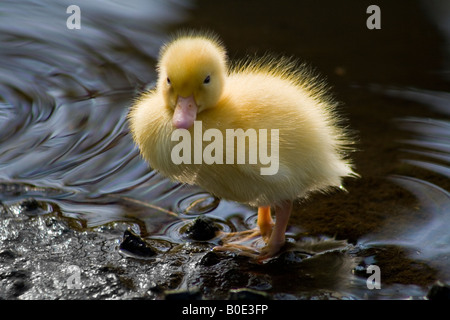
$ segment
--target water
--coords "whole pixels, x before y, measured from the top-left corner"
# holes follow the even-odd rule
[[[101,283],[103,273],[91,266],[106,263],[121,271],[106,293],[91,284],[85,296],[78,292],[73,297],[158,298],[157,291],[148,288],[184,289],[199,285],[207,298],[226,297],[229,288],[246,287],[265,291],[280,299],[314,298],[381,299],[423,298],[434,280],[449,282],[450,228],[450,163],[449,23],[449,4],[443,1],[381,3],[382,30],[368,31],[365,25],[367,3],[307,2],[278,5],[247,3],[214,4],[207,1],[155,1],[133,0],[124,5],[114,1],[77,1],[81,11],[81,30],[68,30],[66,25],[68,1],[2,1],[0,11],[0,200],[3,204],[0,228],[0,251],[15,247],[17,255],[29,255],[41,240],[37,254],[27,263],[18,259],[2,268],[4,275],[20,267],[31,284],[15,295],[24,299],[70,297],[60,283],[65,278],[47,279],[43,270],[67,267],[67,258],[78,262],[77,250],[90,259],[78,263],[93,282]],[[205,256],[220,238],[198,243],[187,238],[183,231],[198,215],[207,214],[224,232],[246,230],[256,226],[256,211],[245,206],[216,199],[200,189],[171,182],[150,169],[141,158],[128,133],[126,118],[132,99],[141,91],[152,87],[156,79],[155,69],[159,48],[173,30],[184,27],[206,27],[219,32],[234,58],[267,50],[297,56],[317,67],[334,87],[333,91],[343,103],[342,111],[359,137],[358,150],[354,156],[361,179],[347,182],[348,193],[318,195],[296,206],[288,232],[289,250],[280,258],[261,266],[238,258]],[[130,227],[161,251],[153,266],[138,260],[129,260],[117,251],[123,230]],[[367,290],[365,268],[370,264],[381,265],[382,290]],[[22,201],[32,198],[41,206],[38,214],[24,217]],[[126,271],[135,287],[121,287],[119,279]],[[60,256],[63,263],[48,259],[47,252]],[[398,251],[398,260],[386,259]]]

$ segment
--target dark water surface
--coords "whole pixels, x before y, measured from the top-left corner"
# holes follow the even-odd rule
[[[230,289],[249,288],[265,292],[275,299],[390,299],[423,298],[435,281],[450,283],[450,3],[446,1],[377,1],[381,11],[381,30],[368,30],[366,25],[368,1],[179,1],[158,1],[132,0],[125,5],[114,1],[76,1],[81,10],[81,29],[69,30],[66,25],[68,1],[3,1],[0,5],[0,249],[0,297],[26,299],[83,298],[160,298],[166,290],[197,288],[205,299],[227,298]],[[183,233],[196,217],[206,213],[222,231],[246,230],[256,225],[256,210],[231,202],[219,201],[198,188],[173,183],[151,170],[141,158],[128,133],[126,115],[133,98],[141,91],[154,85],[156,60],[160,46],[174,30],[191,27],[212,29],[221,36],[232,59],[268,51],[294,56],[313,65],[330,83],[351,128],[357,133],[356,169],[363,178],[344,182],[349,192],[314,196],[297,204],[288,231],[289,248],[280,257],[260,266],[244,258],[208,253],[220,238],[196,243]],[[130,257],[120,252],[119,245],[127,227],[137,233],[156,249],[157,255],[149,258]],[[381,272],[381,289],[369,290],[366,284],[368,265],[378,265]],[[81,289],[66,289],[69,265],[81,269]]]

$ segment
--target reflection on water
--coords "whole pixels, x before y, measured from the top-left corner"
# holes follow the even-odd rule
[[[29,184],[41,190],[40,196],[45,198],[47,192],[57,190],[57,203],[67,214],[76,213],[88,219],[91,226],[114,218],[124,210],[113,203],[119,201],[110,195],[124,195],[139,199],[154,199],[166,206],[163,200],[178,188],[151,171],[141,160],[129,136],[126,121],[127,108],[136,92],[155,79],[155,62],[162,39],[161,27],[177,21],[183,17],[186,4],[173,1],[163,2],[134,0],[125,5],[109,1],[83,2],[77,3],[82,9],[82,27],[79,31],[66,29],[66,9],[71,3],[67,1],[18,2],[8,1],[2,4],[0,63],[0,124],[2,128],[0,135],[0,180]],[[109,199],[100,199],[107,194]],[[6,200],[14,200],[9,196]]]
[[[397,236],[394,243],[400,245],[413,248],[418,251],[417,259],[430,260],[435,260],[440,254],[449,256],[450,236],[449,230],[450,224],[450,193],[442,189],[435,185],[425,181],[409,177],[398,176],[391,178],[397,183],[409,190],[417,196],[423,206],[423,210],[431,213],[431,218],[423,225],[418,228],[413,228],[412,232],[408,230],[408,232],[403,231],[403,234]]]
[[[413,221],[408,225],[399,228],[397,233],[391,237],[381,239],[376,236],[370,236],[362,241],[366,245],[394,245],[411,249],[413,259],[427,261],[437,269],[444,281],[450,281],[450,271],[448,267],[448,260],[450,256],[450,192],[439,186],[439,180],[431,182],[413,176],[393,175],[390,179],[412,193],[419,201],[421,211],[427,214],[427,219],[419,224]],[[427,172],[435,173],[447,179],[450,178],[450,122],[447,117],[450,113],[450,95],[446,92],[433,92],[428,90],[394,89],[386,89],[383,94],[394,97],[414,101],[424,106],[437,114],[442,114],[441,118],[429,118],[407,117],[396,120],[398,127],[407,132],[409,137],[400,141],[402,150],[405,155],[401,161],[409,166],[423,169]],[[410,172],[414,175],[414,169]]]
[[[112,222],[128,222],[145,238],[159,243],[160,251],[168,252],[172,246],[193,242],[182,232],[199,215],[208,214],[223,231],[240,231],[256,227],[256,211],[250,208],[217,199],[201,190],[171,182],[153,171],[142,161],[128,133],[126,118],[131,99],[140,91],[153,85],[155,78],[155,66],[159,48],[166,37],[167,28],[185,18],[187,10],[192,8],[188,1],[160,1],[132,0],[125,5],[111,1],[76,1],[81,8],[82,26],[80,30],[66,29],[67,9],[71,1],[10,1],[2,1],[0,15],[0,201],[15,208],[20,200],[31,198],[50,204],[52,209],[76,221],[81,229],[100,227]],[[367,290],[364,276],[354,274],[361,260],[375,264],[377,259],[358,256],[363,249],[393,246],[412,249],[411,259],[424,261],[440,272],[440,279],[450,281],[447,262],[450,254],[450,196],[447,184],[441,185],[435,177],[414,176],[414,170],[396,172],[389,178],[419,199],[420,210],[427,214],[427,219],[396,228],[397,233],[388,236],[367,235],[355,244],[307,234],[300,226],[291,226],[288,233],[289,248],[281,259],[272,261],[264,266],[252,264],[234,265],[244,268],[242,275],[248,276],[249,287],[273,292],[280,299],[297,298],[304,294],[311,297],[357,298],[391,298],[422,297],[425,289],[412,285],[393,285],[379,292]],[[395,101],[412,101],[430,111],[430,117],[407,115],[394,121],[405,134],[399,142],[398,158],[411,168],[416,167],[448,179],[450,175],[450,93],[418,88],[395,88],[379,85],[376,94]],[[223,271],[220,263],[211,264],[208,275],[199,274],[196,265],[204,260],[204,255],[183,252],[186,261],[185,276],[179,287],[188,286],[189,280],[206,285],[214,275],[220,276]],[[216,238],[208,242],[215,246],[220,239]]]

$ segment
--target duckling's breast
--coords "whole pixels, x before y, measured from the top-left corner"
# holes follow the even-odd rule
[[[189,130],[181,129],[176,133],[172,125],[173,111],[164,106],[163,99],[155,94],[147,96],[139,102],[131,112],[132,133],[144,157],[152,167],[171,179],[184,183],[197,185],[209,192],[221,198],[257,206],[273,204],[280,201],[304,196],[307,192],[340,186],[342,177],[352,174],[351,166],[340,155],[338,142],[334,136],[339,130],[329,119],[329,114],[326,109],[326,101],[318,101],[303,90],[281,79],[251,75],[232,75],[227,83],[222,97],[217,106],[205,110],[197,115],[197,120]]]

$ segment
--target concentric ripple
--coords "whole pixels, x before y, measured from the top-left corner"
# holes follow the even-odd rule
[[[448,186],[447,180],[450,176],[450,122],[448,118],[450,107],[450,97],[447,93],[427,91],[416,89],[393,89],[389,88],[385,91],[386,95],[408,100],[413,100],[438,113],[442,113],[441,118],[404,117],[395,121],[399,128],[406,132],[408,137],[399,141],[405,156],[401,160],[407,167],[408,175],[402,174],[392,175],[390,179],[410,192],[416,197],[420,204],[420,208],[415,208],[428,218],[418,224],[416,222],[402,228],[398,228],[397,233],[390,238],[380,238],[376,236],[369,236],[365,239],[361,239],[361,244],[379,246],[394,245],[409,249],[414,259],[427,261],[435,267],[446,281],[450,281],[450,274],[447,261],[450,257],[450,192],[444,188]],[[417,169],[442,178],[443,187],[439,185],[440,179],[435,177],[431,182],[415,176],[419,174]]]

